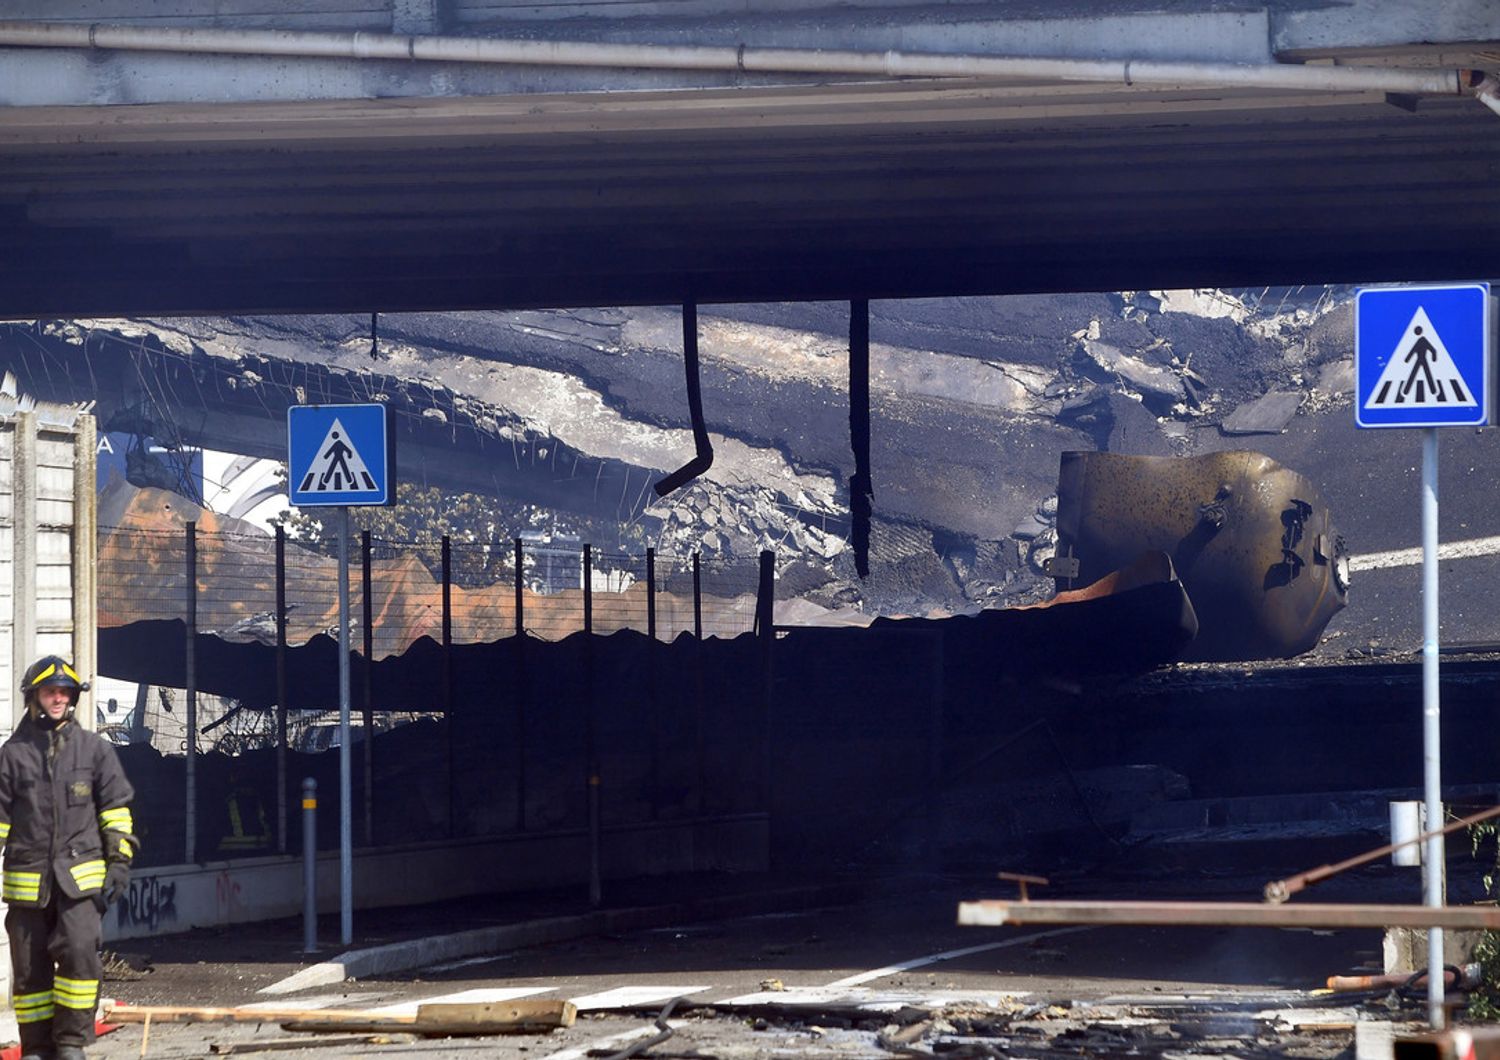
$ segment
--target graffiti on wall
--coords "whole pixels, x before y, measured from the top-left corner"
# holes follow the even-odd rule
[[[216,881],[216,905],[219,922],[234,922],[239,919],[238,914],[240,904],[241,886],[228,870],[220,871]]]
[[[117,903],[117,923],[122,928],[136,928],[143,927],[152,932],[163,926],[174,924],[178,916],[175,904],[177,885],[175,881],[162,881],[154,877],[141,877],[132,881],[126,894]]]

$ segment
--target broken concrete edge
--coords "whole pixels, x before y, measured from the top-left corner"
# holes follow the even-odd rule
[[[334,959],[312,965],[257,991],[267,995],[281,995],[381,974],[390,974],[504,950],[562,942],[590,936],[668,926],[676,923],[720,919],[851,902],[863,893],[862,884],[837,883],[722,896],[663,905],[597,911],[578,915],[554,917],[409,940],[345,952]]]

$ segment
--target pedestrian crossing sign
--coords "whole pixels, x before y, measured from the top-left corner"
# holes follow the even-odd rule
[[[1490,288],[1486,282],[1445,285],[1361,288],[1356,295],[1355,347],[1356,425],[1363,428],[1394,427],[1483,426],[1491,423],[1492,331]]]
[[[394,504],[394,448],[388,407],[379,403],[360,404],[291,406],[288,411],[288,496],[293,506],[364,506]]]

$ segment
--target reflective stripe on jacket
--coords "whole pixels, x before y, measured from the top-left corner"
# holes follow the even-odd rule
[[[4,843],[3,876],[0,887],[5,901],[22,905],[46,905],[55,886],[74,899],[100,892],[109,861],[131,859],[136,846],[129,806],[134,794],[111,743],[70,721],[65,727],[54,762],[48,763],[49,733],[27,717],[0,749],[0,842]]]

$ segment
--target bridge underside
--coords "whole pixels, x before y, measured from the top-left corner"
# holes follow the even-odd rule
[[[788,87],[357,101],[10,108],[0,132],[0,317],[400,310],[819,299],[1460,278],[1490,275],[1500,214],[1500,119],[1470,98],[1389,101],[1384,95],[1085,85],[913,81]]]

